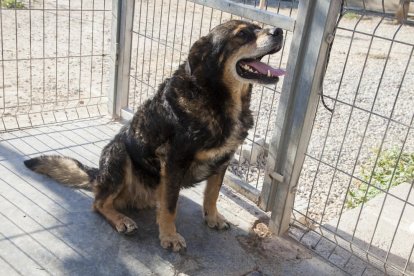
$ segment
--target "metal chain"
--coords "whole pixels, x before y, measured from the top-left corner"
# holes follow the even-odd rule
[[[329,39],[329,45],[325,67],[323,72],[320,91],[321,99],[323,105],[329,112],[333,113],[334,109],[327,106],[327,105],[324,98],[323,83],[328,66],[332,49],[333,43],[335,38],[337,27],[339,24],[344,14],[344,0],[342,0],[341,4],[340,13],[336,24],[332,34],[331,35],[331,39]]]

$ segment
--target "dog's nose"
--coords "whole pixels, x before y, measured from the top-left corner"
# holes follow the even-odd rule
[[[272,36],[282,36],[283,34],[283,30],[280,28],[275,28],[272,30],[271,31]]]

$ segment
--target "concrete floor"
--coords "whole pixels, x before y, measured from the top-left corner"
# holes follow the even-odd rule
[[[232,225],[230,231],[220,232],[210,229],[203,223],[201,209],[203,184],[182,192],[179,202],[177,224],[178,231],[183,235],[187,243],[187,251],[179,255],[160,248],[154,210],[138,211],[131,211],[130,215],[139,223],[140,231],[133,236],[123,236],[115,232],[103,218],[91,210],[92,196],[90,192],[64,187],[45,177],[34,173],[25,168],[22,162],[26,158],[40,154],[57,153],[71,156],[90,166],[96,166],[101,149],[120,127],[120,123],[112,122],[105,118],[96,118],[39,127],[0,134],[0,275],[182,275],[341,275],[345,273],[329,264],[289,238],[260,237],[252,230],[253,224],[259,234],[267,232],[258,222],[266,219],[266,215],[250,202],[226,186],[222,190],[219,201],[219,208]]]
[[[409,275],[414,275],[414,257],[412,252],[414,245],[414,195],[412,192],[412,184],[405,183],[390,188],[388,196],[381,194],[366,202],[361,211],[362,205],[355,208],[348,210],[342,214],[340,224],[336,218],[323,226],[332,231],[337,231],[340,236],[346,241],[352,242],[356,247],[364,249],[380,260],[386,260],[391,266],[385,273],[390,274],[399,275],[398,271],[391,267],[395,267]],[[338,226],[338,230],[334,229]]]

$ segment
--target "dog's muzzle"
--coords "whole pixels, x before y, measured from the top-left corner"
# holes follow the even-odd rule
[[[264,56],[275,53],[281,50],[283,41],[283,30],[279,28],[272,29],[268,29],[267,34],[272,41],[267,51],[256,56],[249,58],[244,58],[238,61],[236,66],[236,70],[239,76],[245,79],[252,80],[262,83],[273,83],[277,82],[280,77],[286,74],[285,70],[273,67],[267,64],[260,61]]]

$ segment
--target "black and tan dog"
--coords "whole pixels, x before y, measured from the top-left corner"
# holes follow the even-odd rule
[[[203,204],[205,220],[210,228],[227,229],[229,225],[217,210],[216,203],[226,168],[237,147],[242,143],[253,124],[253,119],[249,107],[252,87],[252,83],[268,84],[277,82],[283,71],[269,66],[259,61],[263,56],[275,53],[281,49],[283,38],[282,29],[263,29],[256,25],[242,21],[230,21],[216,27],[206,36],[201,38],[192,46],[187,61],[181,65],[172,77],[163,82],[154,97],[140,107],[129,124],[123,127],[115,137],[102,151],[98,169],[90,168],[71,158],[58,156],[42,156],[25,161],[26,166],[36,172],[47,175],[65,184],[83,188],[93,188],[95,194],[94,209],[105,217],[119,233],[131,233],[137,229],[137,224],[120,211],[129,207],[138,208],[157,207],[157,221],[159,225],[159,237],[163,248],[171,247],[175,252],[186,247],[184,238],[176,232],[175,222],[176,214],[176,207],[180,189],[189,187],[203,180],[207,180]]]

